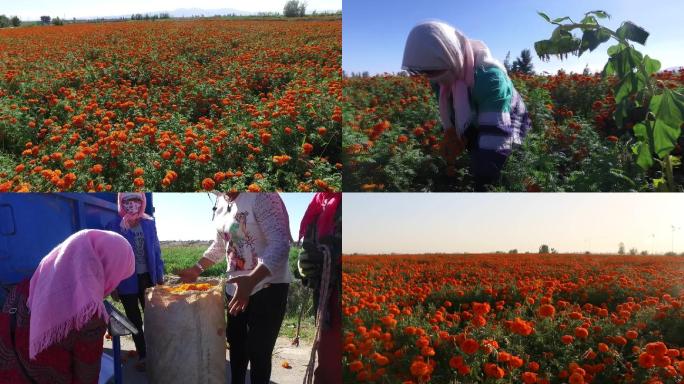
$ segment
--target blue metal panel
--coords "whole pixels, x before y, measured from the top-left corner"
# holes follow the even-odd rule
[[[102,229],[110,221],[118,218],[116,193],[53,193],[47,194],[31,193],[27,194],[5,193],[0,195],[0,284],[14,284],[30,276],[45,255],[68,236],[81,229]],[[147,212],[152,215],[154,211],[151,193],[147,193]],[[3,294],[0,289],[0,302],[4,301]]]

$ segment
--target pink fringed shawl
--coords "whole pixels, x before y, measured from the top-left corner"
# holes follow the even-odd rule
[[[30,281],[28,304],[30,312],[29,358],[34,359],[36,355],[48,347],[63,340],[71,331],[80,329],[95,316],[108,320],[103,303],[104,297],[111,293],[121,281],[134,273],[134,255],[131,247],[126,239],[113,232],[97,230],[82,230],[72,235],[52,250],[40,263]]]

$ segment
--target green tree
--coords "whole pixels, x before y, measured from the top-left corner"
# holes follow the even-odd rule
[[[534,74],[532,60],[531,51],[528,49],[523,49],[519,57],[514,60],[512,67],[512,71],[527,74]]]
[[[625,254],[625,247],[624,243],[620,242],[619,245],[618,254],[623,255]]]
[[[550,253],[550,249],[548,245],[544,244],[539,247],[539,253],[542,254],[546,254]]]
[[[681,135],[681,126],[684,122],[684,94],[667,87],[653,75],[661,69],[660,62],[638,51],[632,43],[645,45],[650,33],[630,21],[624,21],[616,31],[599,24],[599,19],[608,19],[610,16],[605,11],[597,10],[585,13],[583,18],[577,23],[569,17],[561,17],[553,19],[544,13],[538,12],[541,17],[556,27],[549,39],[537,41],[534,46],[537,54],[542,60],[549,59],[552,54],[562,59],[571,54],[578,56],[594,50],[602,44],[612,39],[618,43],[607,49],[609,59],[603,70],[603,77],[613,76],[617,79],[613,88],[616,106],[613,116],[618,128],[625,131],[629,130],[636,139],[632,146],[632,150],[640,167],[647,171],[658,163],[661,174],[652,180],[652,188],[659,191],[676,191],[678,187],[675,182],[673,168],[680,164],[680,159],[671,155]],[[581,38],[572,34],[573,30],[579,30],[582,34]]]
[[[42,24],[46,24],[44,25],[50,24],[51,20],[51,17],[49,16],[41,16],[40,19]]]
[[[290,0],[284,5],[283,13],[285,17],[302,17],[305,15],[306,7],[306,3],[303,1],[301,2],[297,0]]]
[[[13,27],[17,27],[21,25],[21,21],[17,16],[13,16],[10,21]]]
[[[512,67],[510,61],[510,51],[508,51],[504,61],[503,64],[507,72],[512,72]]]
[[[10,26],[11,25],[10,20],[7,16],[3,14],[4,15],[0,15],[0,28],[5,28]]]
[[[52,19],[52,24],[56,26],[62,26],[64,24],[62,20],[58,17],[54,17],[56,18]]]

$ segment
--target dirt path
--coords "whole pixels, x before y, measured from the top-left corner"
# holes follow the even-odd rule
[[[271,383],[282,384],[302,384],[311,349],[311,345],[301,343],[299,347],[292,347],[290,338],[279,337],[276,344],[273,357],[273,366],[271,378]],[[124,362],[123,367],[123,383],[128,384],[147,384],[149,383],[144,373],[137,372],[134,367],[137,360],[137,357],[127,358],[129,351],[135,351],[134,345],[131,336],[121,338],[122,348],[122,354]],[[104,347],[107,354],[112,355],[112,342],[109,340],[105,340]],[[227,377],[230,377],[228,350],[226,352],[226,368],[228,373]],[[291,367],[290,369],[282,368],[283,361],[287,361]]]

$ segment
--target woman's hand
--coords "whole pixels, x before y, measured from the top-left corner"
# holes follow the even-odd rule
[[[186,283],[192,283],[196,281],[199,276],[201,272],[200,273],[199,269],[195,266],[192,267],[180,270],[177,273],[180,278],[181,282]]]
[[[230,315],[235,316],[246,310],[248,305],[250,296],[255,286],[265,278],[271,275],[270,271],[264,264],[260,263],[249,275],[238,276],[228,279],[227,283],[231,283],[236,284],[236,291],[228,306],[228,311]]]
[[[455,129],[445,129],[444,136],[440,145],[440,151],[442,156],[446,161],[448,165],[453,165],[455,162],[457,157],[464,151],[466,144],[465,138],[459,137]]]
[[[251,293],[257,282],[253,276],[249,275],[244,275],[231,278],[227,280],[227,283],[235,283],[237,288],[235,293],[228,305],[228,311],[231,316],[236,316],[246,310]]]

